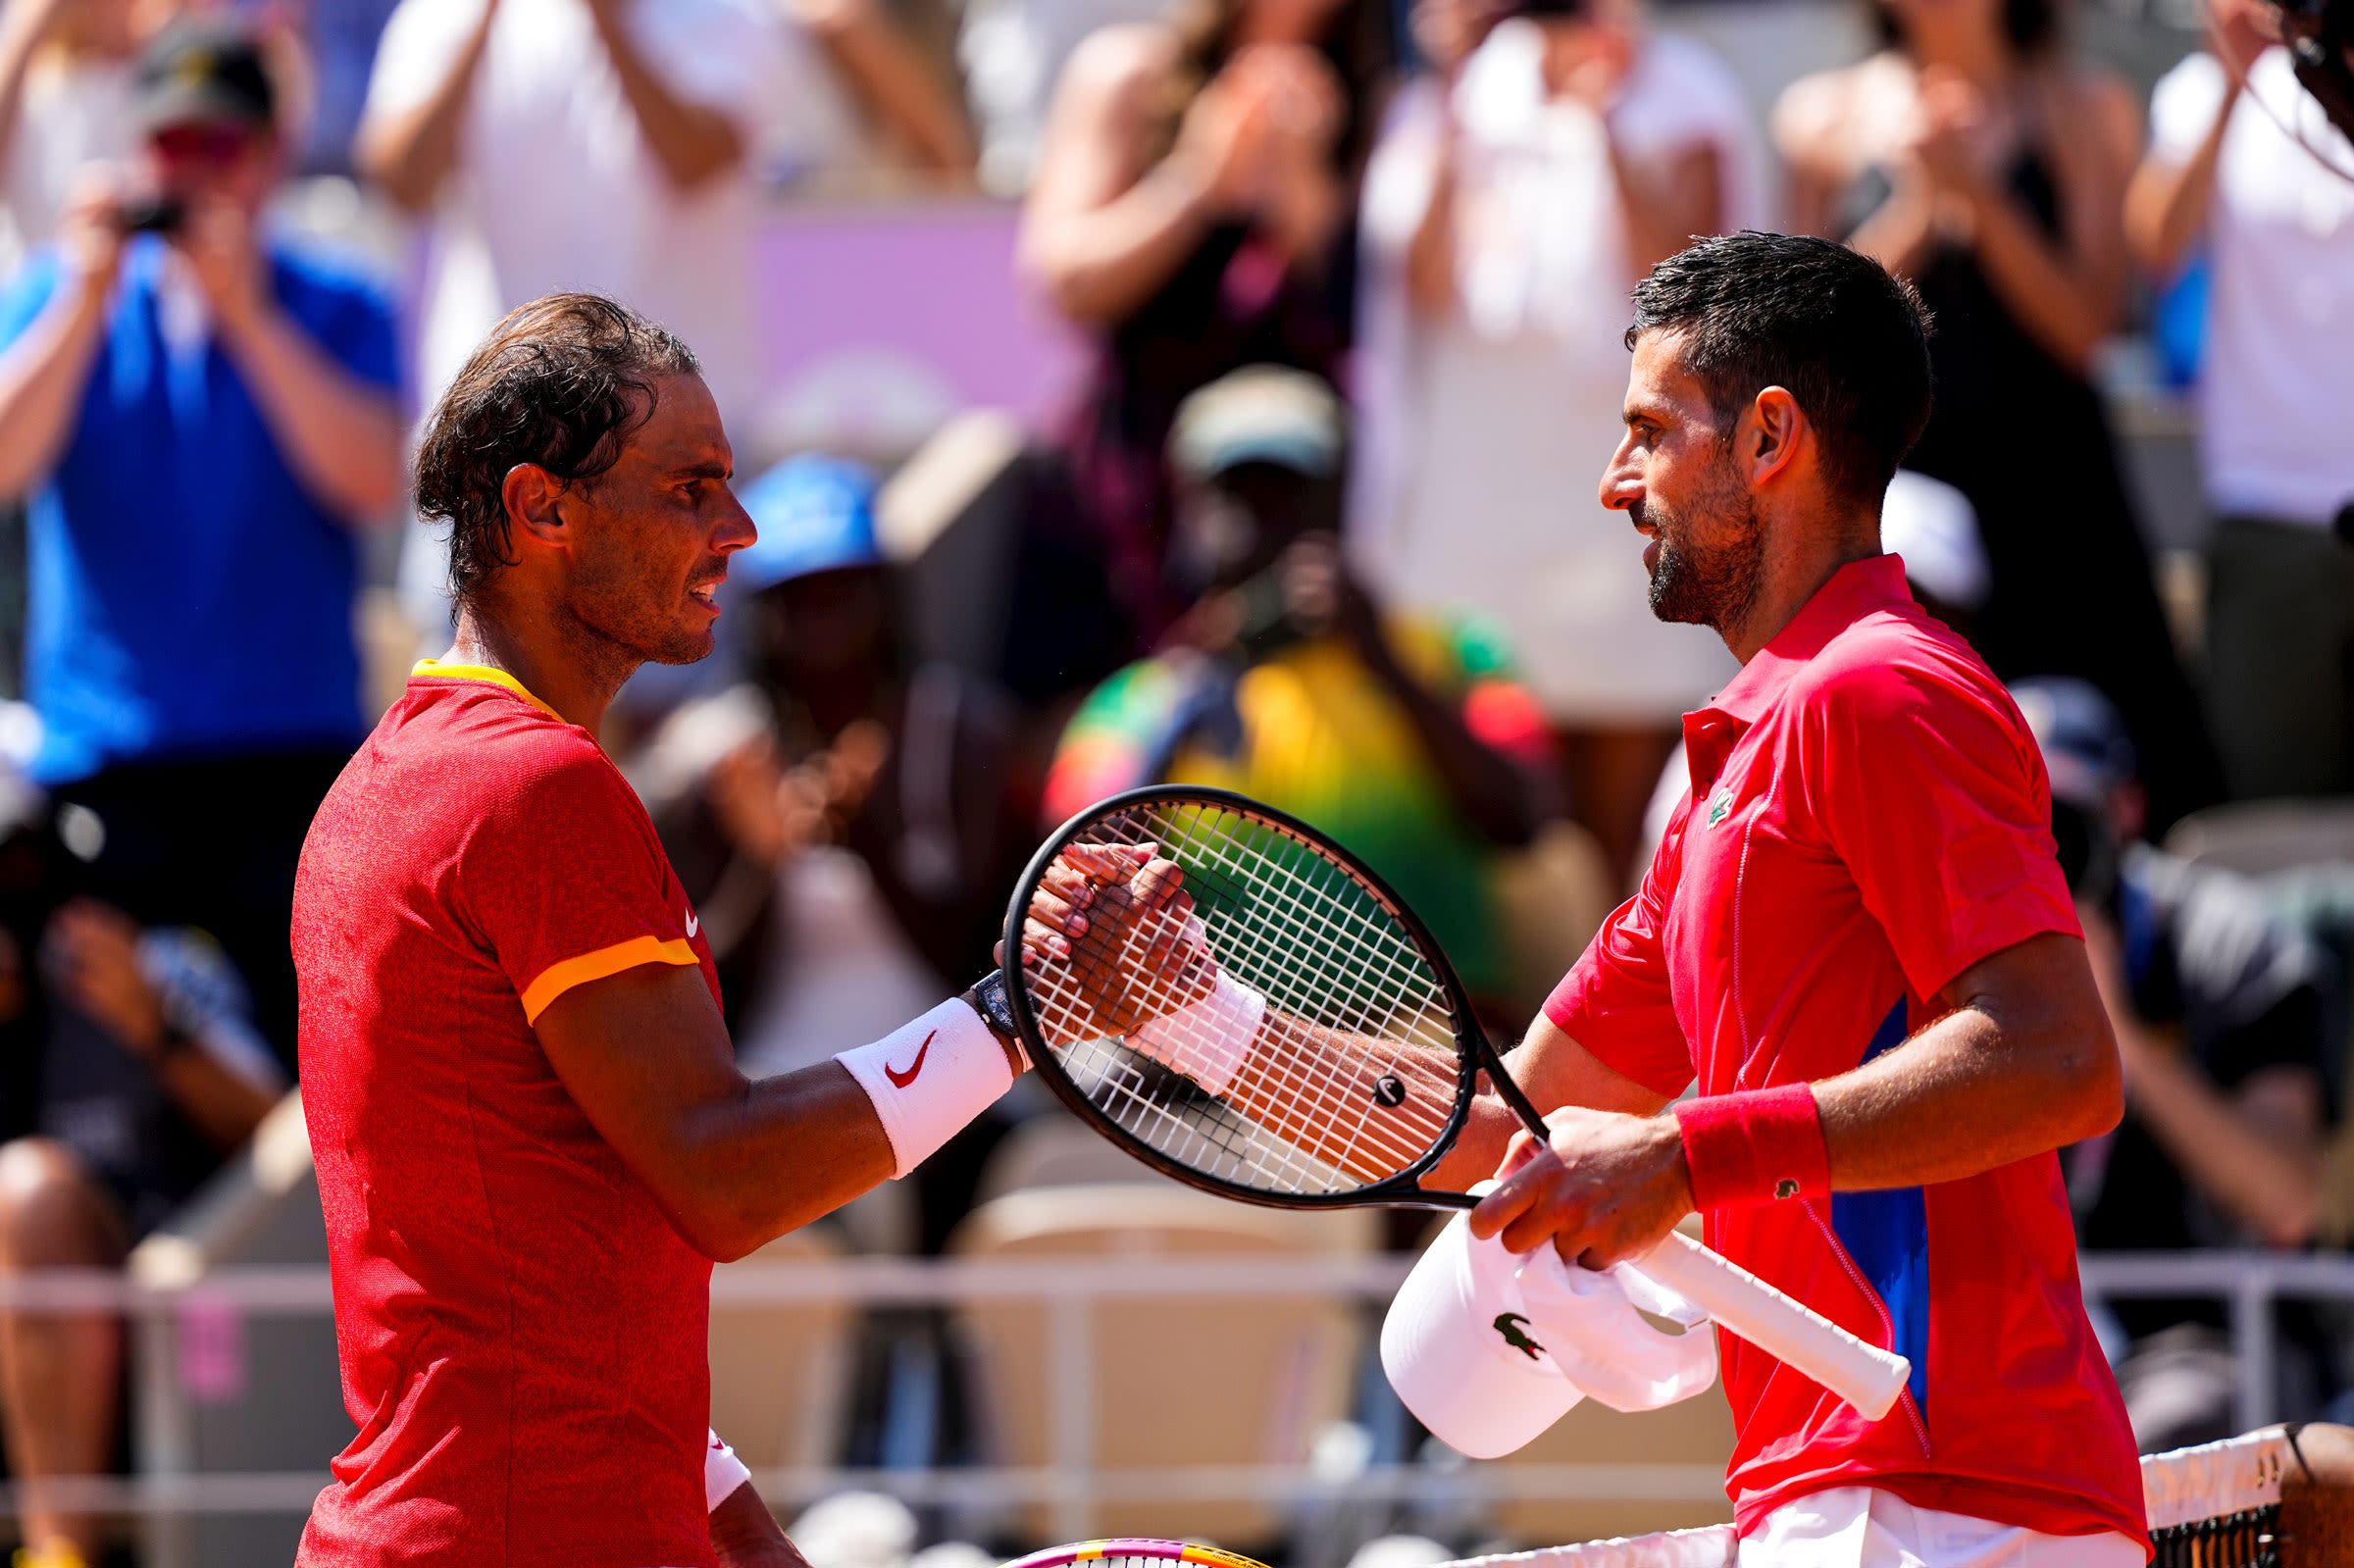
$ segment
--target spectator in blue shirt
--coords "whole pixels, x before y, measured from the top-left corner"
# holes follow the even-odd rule
[[[344,270],[261,232],[260,217],[283,167],[273,85],[253,37],[222,23],[172,25],[141,55],[134,99],[144,149],[137,169],[94,176],[76,200],[53,248],[35,256],[0,296],[0,492],[29,496],[26,692],[44,723],[33,778],[52,794],[63,844],[87,870],[85,889],[150,924],[196,925],[216,936],[253,988],[258,1023],[292,1066],[293,989],[285,940],[293,869],[311,811],[364,730],[352,616],[358,570],[356,531],[386,520],[403,482],[392,317],[379,291]]]
[[[240,1139],[293,1069],[294,986],[286,939],[295,865],[312,811],[364,731],[353,625],[358,530],[388,519],[404,479],[391,311],[369,284],[259,229],[283,163],[276,92],[253,37],[223,23],[181,22],[152,39],[135,70],[136,169],[97,173],[73,201],[56,242],[0,292],[0,492],[29,498],[26,688],[44,729],[31,772],[51,797],[66,906],[48,925],[41,960],[63,1009],[52,1029],[94,1104],[107,1079],[159,1085],[219,1148]],[[93,1521],[60,1508],[44,1481],[108,1468],[119,1400],[120,1326],[106,1317],[0,1318],[17,1359],[45,1367],[37,1386],[11,1381],[0,1403],[31,1561],[77,1564],[95,1547]],[[154,1216],[164,1147],[106,1150],[44,1122],[46,1134],[0,1149],[0,1264],[112,1266]],[[173,1022],[137,946],[141,928],[196,928],[237,972],[216,988],[251,997],[241,1073],[212,1060],[193,1027]]]

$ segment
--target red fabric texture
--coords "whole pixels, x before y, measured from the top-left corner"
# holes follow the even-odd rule
[[[299,1564],[618,1568],[713,1563],[702,1488],[708,1410],[708,1261],[679,1239],[645,1189],[565,1090],[525,1019],[519,994],[551,966],[643,936],[688,940],[716,1000],[713,963],[642,806],[589,735],[494,683],[419,677],[355,756],[317,813],[301,861],[293,920],[305,1108],[328,1229],[345,1406],[360,1429],[313,1507]]]
[[[1783,1199],[1825,1196],[1830,1191],[1827,1150],[1811,1086],[1803,1082],[1688,1100],[1675,1105],[1696,1208],[1700,1212]]]
[[[1614,1069],[1667,1096],[1696,1081],[1704,1097],[1817,1081],[1856,1067],[1889,1017],[1915,1033],[1942,1014],[1938,993],[1970,965],[2042,933],[2081,935],[2049,834],[2049,786],[2034,739],[2008,695],[1970,647],[1912,602],[1898,558],[1883,555],[1842,568],[1711,705],[1685,718],[1690,784],[1636,896],[1617,910],[1546,1004],[1549,1018]],[[1875,1424],[1765,1353],[1720,1335],[1724,1381],[1740,1430],[1727,1480],[1744,1532],[1776,1506],[1811,1492],[1864,1483],[1917,1503],[2064,1536],[2117,1530],[2145,1540],[2136,1451],[2114,1379],[2084,1315],[2068,1205],[2056,1154],[2048,1153],[1925,1189],[1926,1388]],[[1868,1340],[1890,1345],[1896,1319],[1838,1234],[1835,1197],[1716,1207],[1705,1218],[1708,1243]]]

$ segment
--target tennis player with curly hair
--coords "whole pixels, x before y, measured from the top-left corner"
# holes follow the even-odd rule
[[[327,1221],[345,1403],[359,1430],[313,1507],[300,1563],[668,1568],[800,1563],[729,1451],[708,1431],[708,1271],[912,1168],[1007,1088],[1027,1063],[974,990],[825,1064],[755,1084],[737,1071],[706,940],[640,803],[595,739],[608,700],[641,662],[688,663],[708,654],[729,556],[756,535],[730,488],[733,453],[693,356],[675,336],[620,305],[576,293],[523,306],[478,350],[433,417],[417,462],[420,512],[449,521],[459,619],[450,655],[424,662],[321,806],[303,852],[293,921],[305,1107]],[[1067,935],[1121,929],[1133,880],[1172,877],[1105,850]]]

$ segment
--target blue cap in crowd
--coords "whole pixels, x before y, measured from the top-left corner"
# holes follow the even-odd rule
[[[757,542],[737,554],[730,563],[730,578],[746,591],[756,592],[793,579],[839,569],[883,565],[885,558],[877,542],[873,505],[878,483],[871,471],[854,462],[817,454],[801,454],[776,465],[741,492],[740,499],[759,530]]]

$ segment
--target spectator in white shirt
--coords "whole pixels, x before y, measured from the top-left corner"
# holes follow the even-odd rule
[[[1644,31],[1630,0],[1524,0],[1511,17],[1482,0],[1422,0],[1416,35],[1441,68],[1403,91],[1378,141],[1364,187],[1358,442],[1351,527],[1353,552],[1389,597],[1412,609],[1484,612],[1500,622],[1563,745],[1573,811],[1600,839],[1617,877],[1627,875],[1651,785],[1679,733],[1680,715],[1712,694],[1735,668],[1717,640],[1649,615],[1632,531],[1595,499],[1597,477],[1620,436],[1630,288],[1653,264],[1700,235],[1763,225],[1757,143],[1737,81],[1726,66],[1691,40]]]
[[[537,296],[569,288],[606,293],[653,317],[697,348],[710,387],[731,424],[743,418],[755,389],[751,237],[755,193],[752,166],[780,110],[816,102],[826,85],[777,11],[758,0],[402,0],[382,37],[357,144],[358,164],[406,209],[436,214],[440,243],[424,309],[420,392],[429,398],[499,315]]]
[[[2127,238],[2145,267],[2170,273],[2203,242],[2212,270],[2203,367],[2197,391],[2203,486],[2217,525],[2209,545],[2208,709],[2235,797],[2354,794],[2354,445],[2346,423],[2354,402],[2354,148],[2296,82],[2288,53],[2256,30],[2253,0],[2212,0],[2211,52],[2191,54],[2157,84],[2151,107],[2151,146],[2127,193]]]
[[[0,13],[0,207],[5,209],[7,233],[0,236],[0,270],[12,270],[27,251],[54,238],[78,177],[91,165],[128,162],[140,144],[133,105],[133,64],[144,33],[132,0],[9,0]]]
[[[869,151],[859,104],[870,102],[945,168],[971,157],[952,106],[929,117],[906,111],[924,92],[923,64],[887,32],[881,7],[863,0],[804,0],[792,20],[777,0],[400,0],[379,43],[355,163],[405,209],[434,215],[438,226],[421,305],[416,384],[429,404],[506,311],[553,291],[588,290],[618,299],[657,320],[694,347],[726,424],[740,433],[754,429],[762,387],[753,238],[763,171],[806,174],[859,161]],[[411,530],[401,570],[405,607],[422,628],[446,618],[445,547],[419,526]]]

